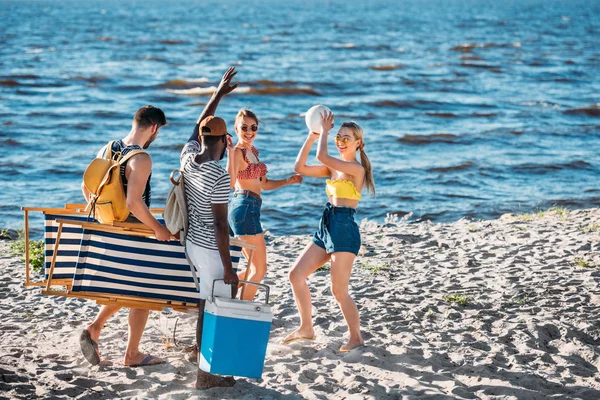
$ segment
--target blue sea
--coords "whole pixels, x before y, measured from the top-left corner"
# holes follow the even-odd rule
[[[164,109],[169,122],[149,150],[153,158],[153,206],[163,206],[169,187],[169,172],[178,166],[178,156],[214,86],[229,66],[237,66],[240,88],[222,101],[217,113],[231,125],[239,108],[250,107],[262,120],[256,144],[273,180],[289,176],[307,132],[303,113],[314,104],[326,104],[336,113],[336,124],[355,119],[365,130],[366,151],[374,166],[377,197],[364,196],[356,217],[383,222],[387,214],[413,213],[412,220],[453,221],[465,216],[476,219],[493,218],[505,213],[524,213],[559,205],[574,209],[600,205],[600,1],[413,0],[409,1],[170,1],[0,1],[0,228],[22,228],[22,206],[54,206],[83,201],[79,187],[84,169],[102,145],[129,133],[132,116],[138,108],[149,103]],[[303,184],[264,193],[263,224],[274,235],[313,233],[326,198],[323,179],[307,178]]]

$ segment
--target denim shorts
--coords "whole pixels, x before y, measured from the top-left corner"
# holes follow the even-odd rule
[[[229,203],[228,221],[231,233],[235,236],[250,236],[263,233],[262,227],[260,221],[260,213],[262,201],[259,195],[253,192],[244,190],[236,190],[233,195]]]
[[[319,229],[315,233],[312,240],[317,245],[325,250],[327,254],[338,252],[350,252],[358,255],[361,243],[360,233],[358,226],[354,220],[355,209],[347,207],[337,207],[333,206],[329,203],[327,203],[319,224]]]

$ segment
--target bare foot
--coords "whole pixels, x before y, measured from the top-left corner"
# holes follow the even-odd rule
[[[97,343],[99,340],[101,329],[95,329],[93,325],[89,325],[86,329],[87,330],[89,334],[91,339]]]
[[[314,331],[312,328],[309,330],[302,330],[299,328],[286,336],[282,341],[281,344],[289,344],[297,341],[308,340],[314,340],[316,339]]]
[[[364,341],[360,340],[358,341],[350,341],[346,344],[340,347],[339,352],[341,353],[345,353],[357,348],[359,348],[365,346],[365,345]]]
[[[222,377],[211,374],[198,369],[197,379],[194,387],[197,389],[203,390],[215,387],[230,387],[234,386],[236,382],[233,377]]]

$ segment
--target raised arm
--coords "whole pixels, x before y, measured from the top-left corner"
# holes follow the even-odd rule
[[[324,164],[325,166],[337,171],[354,176],[359,176],[360,174],[364,174],[364,169],[360,163],[349,161],[344,161],[337,158],[333,157],[328,154],[328,138],[329,132],[333,127],[333,120],[334,118],[333,113],[321,114],[322,131],[319,137],[317,149],[317,160]]]
[[[239,85],[236,83],[232,85],[231,82],[236,74],[235,67],[230,67],[223,76],[218,87],[211,97],[207,104],[201,113],[197,120],[193,133],[187,141],[194,140],[198,141],[199,131],[199,125],[201,121],[207,117],[215,114],[218,105],[222,97],[233,91]]]
[[[306,165],[307,160],[310,149],[317,139],[318,139],[319,135],[313,132],[309,132],[308,136],[299,152],[294,165],[294,171],[302,175],[313,177],[330,177],[331,175],[330,171],[325,165],[311,166]]]

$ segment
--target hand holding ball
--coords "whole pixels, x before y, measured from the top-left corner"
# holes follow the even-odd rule
[[[327,115],[332,112],[328,107],[321,105],[315,105],[309,109],[306,113],[305,120],[307,126],[310,131],[316,133],[320,133],[322,128],[321,119],[321,115]]]

